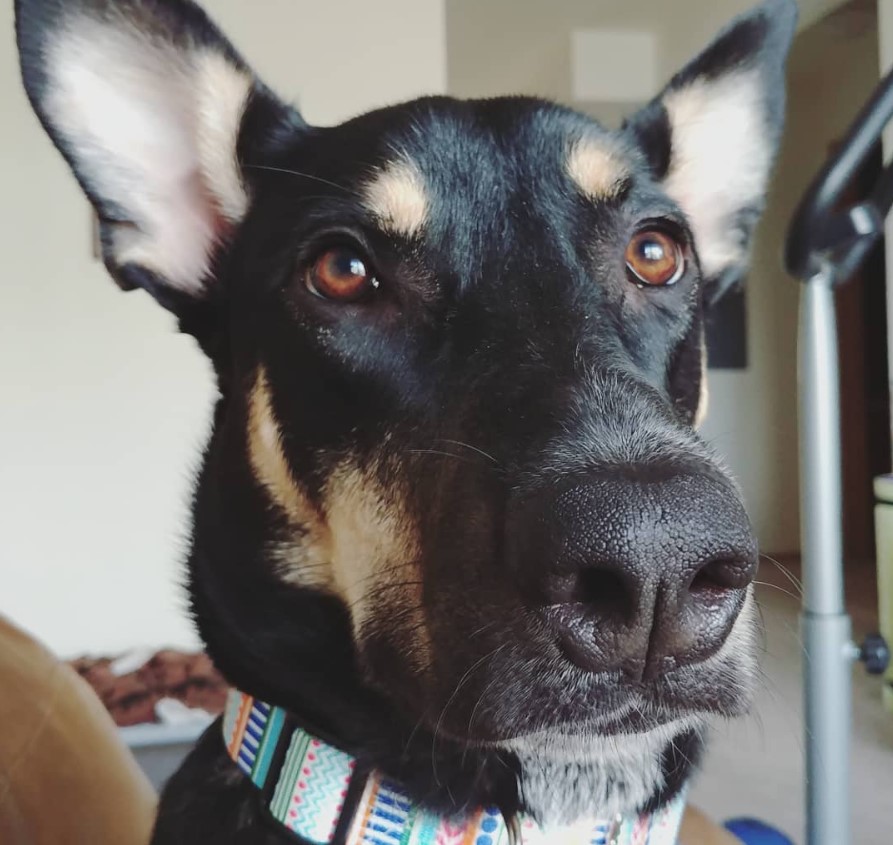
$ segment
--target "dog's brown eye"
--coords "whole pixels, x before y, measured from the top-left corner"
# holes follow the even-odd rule
[[[678,242],[666,233],[658,230],[645,230],[634,235],[627,246],[625,258],[627,267],[635,282],[651,286],[669,286],[678,281],[684,271],[685,263],[682,249]]]
[[[334,248],[324,252],[317,257],[306,273],[306,283],[311,292],[328,299],[344,302],[356,301],[369,291],[378,287],[378,282],[371,272],[367,262],[356,251],[346,248]]]

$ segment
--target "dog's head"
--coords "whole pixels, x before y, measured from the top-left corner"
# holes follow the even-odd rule
[[[196,498],[191,577],[197,621],[216,661],[236,684],[302,713],[416,784],[427,770],[454,795],[510,802],[498,771],[520,777],[521,801],[540,815],[571,817],[589,802],[624,811],[669,794],[685,778],[699,733],[711,714],[736,714],[745,707],[755,672],[751,583],[757,563],[754,539],[736,487],[693,428],[704,406],[704,306],[742,275],[780,130],[784,63],[796,15],[788,0],[772,0],[729,28],[620,131],[608,131],[580,113],[532,98],[424,99],[370,113],[333,128],[313,128],[263,86],[200,10],[183,0],[19,0],[17,20],[24,78],[32,103],[99,213],[107,268],[123,288],[145,288],[195,336],[215,365],[221,394]]]

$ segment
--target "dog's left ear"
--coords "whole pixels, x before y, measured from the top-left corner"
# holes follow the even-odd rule
[[[766,187],[782,129],[785,100],[785,63],[796,27],[797,9],[794,0],[769,0],[750,13],[737,19],[703,52],[676,75],[656,99],[628,121],[625,128],[644,151],[653,174],[686,214],[692,227],[705,280],[707,300],[715,300],[743,275],[748,261],[752,233],[763,206]]]

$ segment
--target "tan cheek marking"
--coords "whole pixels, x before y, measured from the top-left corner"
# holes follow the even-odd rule
[[[407,658],[421,672],[430,664],[430,643],[422,607],[417,530],[397,491],[383,489],[373,471],[364,471],[347,461],[331,474],[324,491],[324,517],[317,511],[294,480],[283,451],[280,430],[274,414],[266,372],[260,368],[249,401],[248,436],[249,459],[256,478],[296,531],[293,538],[278,538],[270,547],[271,557],[278,563],[286,581],[328,590],[341,598],[349,609],[356,643],[362,645],[364,629],[388,627],[392,640],[404,647]]]
[[[415,166],[406,162],[397,162],[389,165],[378,173],[366,186],[364,192],[364,203],[385,230],[404,237],[412,237],[418,234],[426,223],[428,214],[428,200],[422,178]]]
[[[345,463],[332,476],[326,488],[326,513],[333,540],[332,569],[336,590],[349,605],[356,641],[361,644],[363,628],[388,629],[392,640],[405,648],[407,657],[420,670],[428,665],[430,648],[422,607],[422,593],[418,568],[419,552],[416,526],[404,507],[398,490],[384,490],[373,472]]]
[[[584,138],[575,142],[569,152],[567,162],[567,172],[585,195],[596,201],[610,199],[616,197],[629,173],[624,163],[618,154],[602,143],[590,138]]]
[[[273,504],[281,510],[294,530],[294,538],[278,538],[270,550],[286,580],[299,584],[332,589],[331,554],[332,540],[330,532],[316,509],[296,484],[283,452],[280,429],[274,414],[265,370],[260,368],[249,401],[249,411],[247,431],[249,460],[256,478],[269,495]]]

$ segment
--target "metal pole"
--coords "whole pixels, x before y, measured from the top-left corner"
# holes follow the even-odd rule
[[[849,807],[849,748],[852,646],[849,619],[844,606],[841,483],[839,381],[833,274],[830,269],[821,271],[802,286],[799,348],[802,536],[804,593],[801,619],[804,647],[807,845],[846,845],[850,844]]]

